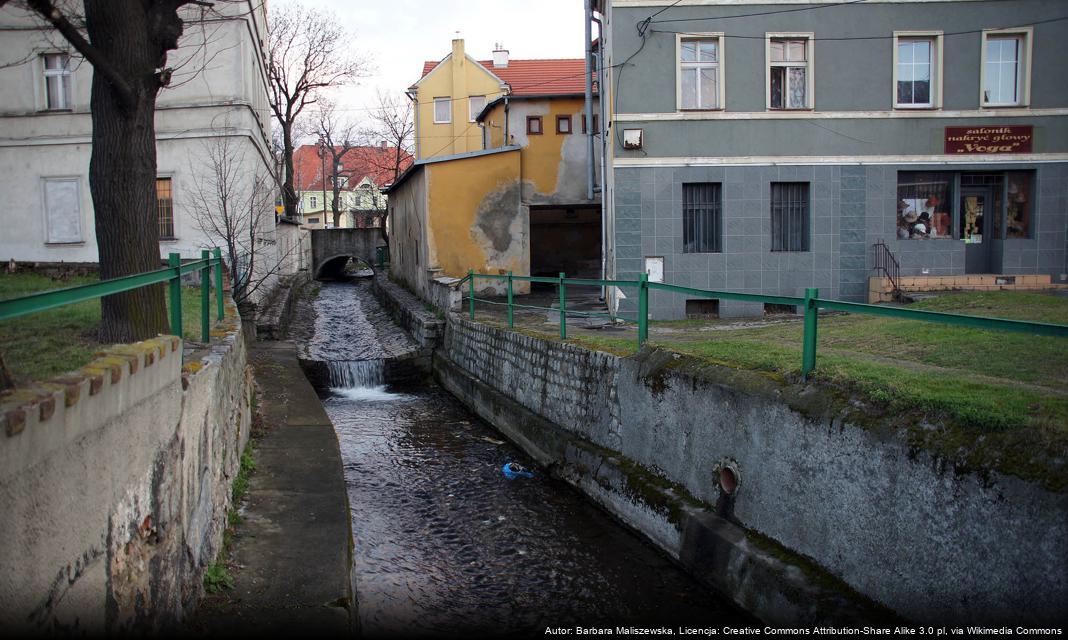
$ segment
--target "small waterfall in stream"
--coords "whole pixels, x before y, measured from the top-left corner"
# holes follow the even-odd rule
[[[395,400],[404,396],[388,392],[385,380],[385,360],[381,359],[363,360],[328,361],[329,385],[334,393],[353,400]]]
[[[334,388],[350,389],[355,388],[371,388],[385,386],[384,360],[379,359],[371,360],[335,361],[327,362],[330,386]]]

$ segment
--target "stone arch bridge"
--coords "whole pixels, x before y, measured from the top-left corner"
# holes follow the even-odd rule
[[[355,258],[370,264],[376,264],[377,247],[386,246],[379,228],[345,228],[343,229],[324,229],[311,231],[312,272],[315,279],[332,279],[340,276],[349,258]]]

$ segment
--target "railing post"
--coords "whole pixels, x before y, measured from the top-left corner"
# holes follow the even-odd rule
[[[206,343],[210,343],[210,250],[204,249],[201,253],[201,258],[204,262],[201,272],[201,324],[202,342]]]
[[[560,340],[567,340],[566,323],[566,287],[564,282],[565,276],[565,272],[559,272],[559,294],[560,316]]]
[[[639,349],[647,341],[648,337],[648,273],[642,273],[639,277],[638,321],[638,343]]]
[[[169,281],[170,303],[170,316],[171,333],[181,338],[183,334],[182,321],[181,280],[180,270],[181,264],[181,258],[179,253],[171,252],[168,258],[168,266],[175,269],[172,279]]]
[[[513,292],[513,275],[512,271],[508,271],[507,278],[507,309],[508,325],[510,329],[514,328]]]
[[[221,321],[224,317],[223,273],[222,268],[222,257],[220,247],[214,248],[214,256],[216,260],[215,269],[215,284],[216,292],[217,320]]]
[[[816,364],[817,334],[818,324],[818,306],[816,301],[820,291],[816,288],[807,288],[805,292],[803,349],[802,377],[807,381],[810,374],[815,368]]]
[[[470,320],[475,321],[475,296],[474,273],[473,269],[469,269],[468,273],[469,285],[469,312]]]

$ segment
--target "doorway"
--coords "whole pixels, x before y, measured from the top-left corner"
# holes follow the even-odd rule
[[[530,234],[531,276],[556,277],[562,272],[573,278],[600,278],[601,240],[600,209],[587,207],[541,207],[531,206],[530,211]]]
[[[986,274],[992,272],[992,248],[995,235],[994,230],[998,222],[996,200],[993,186],[970,186],[961,188],[960,205],[960,236],[965,243],[965,274]]]

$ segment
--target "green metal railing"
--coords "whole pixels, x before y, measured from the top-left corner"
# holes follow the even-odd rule
[[[221,250],[216,247],[212,253],[203,249],[200,260],[183,264],[178,253],[169,253],[168,267],[161,269],[74,287],[52,290],[0,301],[0,320],[5,320],[161,283],[169,283],[171,333],[179,336],[183,335],[182,318],[181,275],[201,272],[201,334],[204,343],[210,342],[211,272],[214,268],[217,320],[223,320],[224,314],[223,283]]]
[[[509,329],[514,327],[514,308],[552,311],[551,307],[541,307],[514,303],[514,281],[553,284],[559,288],[560,340],[567,340],[566,317],[572,315],[629,320],[619,313],[589,313],[566,310],[566,289],[567,285],[630,288],[637,289],[637,345],[639,349],[648,340],[649,318],[649,290],[659,290],[703,298],[795,306],[803,309],[802,374],[806,380],[816,367],[816,362],[819,310],[840,311],[954,325],[965,327],[1068,338],[1068,325],[1046,323],[928,311],[825,299],[819,298],[819,289],[807,288],[804,297],[778,296],[701,289],[648,281],[646,274],[641,274],[638,281],[585,279],[568,279],[563,272],[557,278],[545,277],[517,276],[509,272],[503,275],[483,274],[471,270],[458,284],[468,286],[468,312],[471,319],[475,320],[475,303],[506,304]],[[475,297],[475,279],[488,279],[506,282],[507,303]]]

